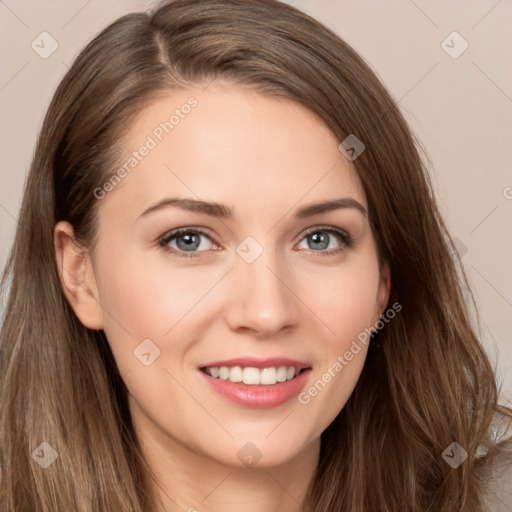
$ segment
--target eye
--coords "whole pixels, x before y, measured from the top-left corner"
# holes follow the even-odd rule
[[[302,249],[309,249],[322,255],[328,255],[337,253],[342,251],[346,248],[351,246],[353,241],[349,234],[341,230],[330,227],[314,227],[307,231],[305,236],[301,241],[298,247]]]
[[[194,257],[201,256],[201,253],[210,250],[218,250],[218,246],[213,241],[209,233],[199,228],[184,227],[176,229],[166,234],[158,240],[158,245],[165,250],[181,257]],[[313,253],[320,255],[326,256],[340,252],[352,245],[353,240],[349,234],[339,229],[331,227],[315,227],[308,230],[298,246],[301,249],[308,249]]]
[[[200,256],[199,252],[207,251],[215,247],[208,233],[198,228],[179,228],[167,234],[158,241],[159,245],[169,252],[177,253],[178,256],[189,257]]]

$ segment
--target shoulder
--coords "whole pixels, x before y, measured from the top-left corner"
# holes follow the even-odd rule
[[[482,447],[480,460],[477,466],[477,477],[481,493],[483,508],[486,512],[509,512],[512,508],[512,418],[501,415],[497,415],[496,420],[493,425],[491,431],[492,435],[488,445]]]

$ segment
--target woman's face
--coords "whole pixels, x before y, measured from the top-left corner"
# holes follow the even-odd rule
[[[125,157],[113,171],[121,178],[94,192],[100,202],[98,243],[92,259],[102,324],[127,387],[134,423],[143,441],[160,451],[191,453],[229,465],[273,466],[290,460],[312,446],[344,406],[359,378],[368,348],[361,333],[376,324],[387,303],[389,288],[387,269],[380,274],[375,243],[368,220],[365,194],[352,164],[338,149],[339,142],[317,116],[295,102],[267,97],[240,87],[215,84],[207,88],[173,92],[146,108],[132,125]],[[288,367],[301,363],[307,368],[296,380],[270,384],[292,374]],[[342,199],[336,209],[311,206]],[[208,376],[203,369],[208,366],[229,368],[211,371],[223,378]],[[270,383],[262,385],[227,382],[226,375],[235,380]],[[227,362],[242,358],[255,361]],[[170,236],[179,227],[182,234]]]

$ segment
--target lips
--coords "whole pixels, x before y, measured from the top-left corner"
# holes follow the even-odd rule
[[[203,377],[210,388],[225,399],[240,406],[259,408],[272,408],[289,401],[303,389],[311,373],[311,365],[306,362],[286,357],[277,357],[262,359],[251,357],[243,357],[226,360],[212,361],[198,368]]]

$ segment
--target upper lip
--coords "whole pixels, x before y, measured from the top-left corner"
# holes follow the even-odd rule
[[[251,357],[241,357],[243,358],[238,358],[220,361],[216,361],[200,366],[200,368],[213,367],[232,367],[236,366],[247,367],[253,367],[261,369],[265,368],[282,366],[293,367],[299,370],[310,368],[310,364],[286,357],[280,357],[261,359]]]

